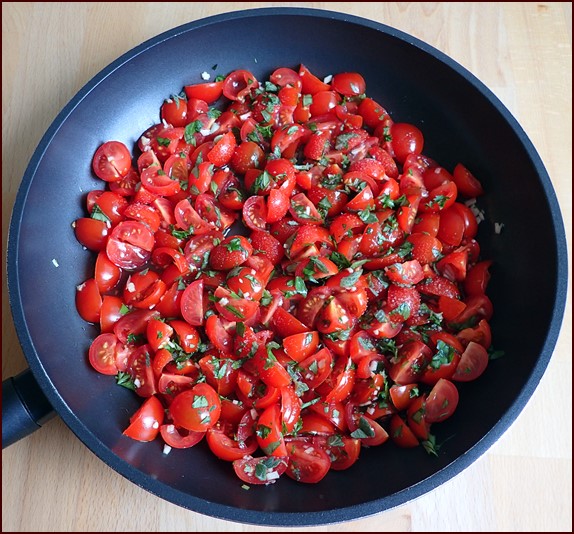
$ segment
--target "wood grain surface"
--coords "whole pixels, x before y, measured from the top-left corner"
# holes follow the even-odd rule
[[[2,247],[4,258],[10,214],[21,178],[38,141],[60,110],[88,80],[117,57],[143,41],[177,25],[218,13],[254,7],[283,6],[319,7],[366,17],[408,32],[448,54],[482,80],[516,116],[538,150],[548,170],[560,202],[571,251],[572,215],[572,106],[571,3],[348,3],[326,2],[61,3],[26,3],[2,2]],[[558,345],[537,391],[515,423],[483,457],[449,482],[412,502],[373,517],[305,531],[572,531],[572,386],[571,291]],[[294,528],[259,528],[210,518],[172,505],[133,485],[94,456],[57,418],[29,437],[2,452],[2,531],[298,531]],[[4,380],[27,366],[12,325],[4,273],[2,283],[2,374]]]

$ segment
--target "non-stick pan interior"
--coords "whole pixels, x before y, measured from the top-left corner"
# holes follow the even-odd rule
[[[432,489],[471,463],[505,430],[525,404],[544,371],[557,336],[565,291],[565,245],[559,212],[550,181],[534,149],[513,118],[481,83],[448,58],[418,41],[392,29],[351,16],[306,10],[272,9],[217,16],[170,31],[127,54],[93,79],[62,112],[42,141],[26,173],[12,220],[9,250],[9,282],[15,323],[28,361],[49,399],[72,430],[103,460],[136,483],[176,503],[210,515],[254,523],[305,524],[345,520],[383,510]],[[141,444],[121,435],[141,399],[115,384],[114,378],[96,374],[87,363],[87,348],[98,331],[77,316],[74,302],[76,286],[91,275],[95,258],[76,242],[71,222],[84,214],[86,192],[104,185],[91,174],[90,163],[95,149],[106,140],[119,140],[133,147],[140,133],[159,120],[158,111],[163,100],[187,84],[202,82],[200,73],[225,74],[237,68],[250,70],[261,80],[279,66],[297,67],[301,62],[320,77],[339,72],[358,71],[366,78],[368,95],[380,102],[396,121],[416,123],[425,134],[425,153],[450,170],[460,160],[481,179],[487,194],[477,202],[486,215],[478,236],[484,257],[494,259],[489,294],[496,308],[492,324],[495,349],[504,350],[506,356],[493,362],[480,380],[460,387],[461,401],[455,415],[445,424],[436,425],[437,441],[448,439],[436,459],[422,450],[402,450],[390,445],[362,451],[360,461],[348,471],[332,472],[318,485],[301,485],[287,479],[268,487],[242,489],[229,464],[216,459],[204,445],[163,456],[160,443]],[[501,234],[494,233],[494,222],[505,223]]]

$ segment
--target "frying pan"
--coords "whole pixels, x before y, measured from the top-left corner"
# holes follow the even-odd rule
[[[454,61],[419,40],[381,24],[348,15],[308,9],[260,9],[217,16],[187,24],[156,37],[124,55],[92,79],[62,111],[43,137],[26,170],[12,214],[8,247],[8,280],[14,323],[31,370],[3,385],[3,445],[10,443],[50,416],[51,407],[97,456],[128,479],[167,500],[200,513],[247,523],[285,525],[308,525],[344,521],[389,509],[429,491],[457,474],[486,451],[512,423],[534,391],[548,363],[557,338],[565,304],[567,269],[566,243],[560,211],[551,183],[538,154],[514,118],[484,85]],[[480,380],[460,386],[461,405],[453,417],[436,428],[437,441],[449,440],[435,460],[421,449],[403,450],[390,446],[362,450],[360,461],[348,471],[330,473],[320,484],[305,486],[287,479],[271,486],[244,491],[227,463],[216,460],[204,445],[163,456],[160,443],[142,444],[121,436],[129,416],[142,402],[132,392],[116,386],[112,378],[94,374],[85,357],[97,330],[80,319],[74,307],[75,286],[90,276],[94,259],[77,242],[69,224],[82,215],[86,192],[103,186],[89,170],[93,151],[105,140],[115,139],[133,146],[139,134],[158,119],[158,108],[164,98],[216,64],[218,74],[245,67],[262,80],[278,66],[296,67],[302,62],[320,76],[346,71],[358,71],[367,79],[368,94],[383,104],[397,121],[417,123],[425,135],[425,152],[449,169],[462,160],[481,180],[488,194],[478,202],[486,217],[478,232],[483,256],[495,260],[489,293],[496,311],[491,324],[496,347],[505,351],[505,357],[492,362]],[[531,242],[537,243],[537,262],[534,266],[529,252]],[[502,234],[493,233],[494,222],[505,223]],[[537,206],[536,219],[523,206]],[[529,300],[524,300],[524,288],[529,288]]]

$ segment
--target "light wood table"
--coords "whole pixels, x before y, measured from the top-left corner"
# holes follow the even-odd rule
[[[548,170],[561,203],[569,241],[571,237],[572,137],[571,3],[561,3],[285,3],[277,2],[165,3],[7,3],[2,3],[2,236],[4,256],[10,211],[25,167],[43,133],[66,102],[97,72],[133,46],[172,27],[209,15],[239,9],[281,5],[315,7],[347,12],[386,23],[424,40],[454,58],[490,87],[515,115],[536,146]],[[490,451],[457,477],[415,501],[371,518],[306,531],[437,531],[484,530],[493,531],[572,530],[572,382],[571,301],[569,297],[561,336],[547,371],[537,391],[516,422]],[[33,435],[5,450],[2,455],[2,531],[253,531],[298,529],[261,529],[201,516],[166,502],[133,485],[96,458],[57,418]],[[4,276],[2,319],[3,379],[15,374],[26,366],[11,320]]]

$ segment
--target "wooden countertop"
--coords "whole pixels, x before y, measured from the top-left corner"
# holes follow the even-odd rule
[[[549,172],[561,204],[571,251],[572,209],[572,118],[571,3],[366,3],[304,2],[84,3],[2,3],[2,195],[2,247],[5,256],[8,222],[20,180],[39,139],[62,107],[97,72],[137,44],[177,25],[221,12],[264,6],[305,6],[343,11],[382,22],[422,39],[454,58],[481,79],[513,112],[537,148]],[[571,291],[558,345],[538,390],[514,424],[488,453],[452,480],[415,501],[370,518],[305,531],[572,531],[572,386]],[[133,485],[94,456],[58,418],[27,438],[2,452],[2,529],[8,531],[291,531],[299,529],[261,529],[202,516],[166,502]],[[2,317],[2,378],[12,376],[26,367],[11,321],[6,286],[3,276]]]

